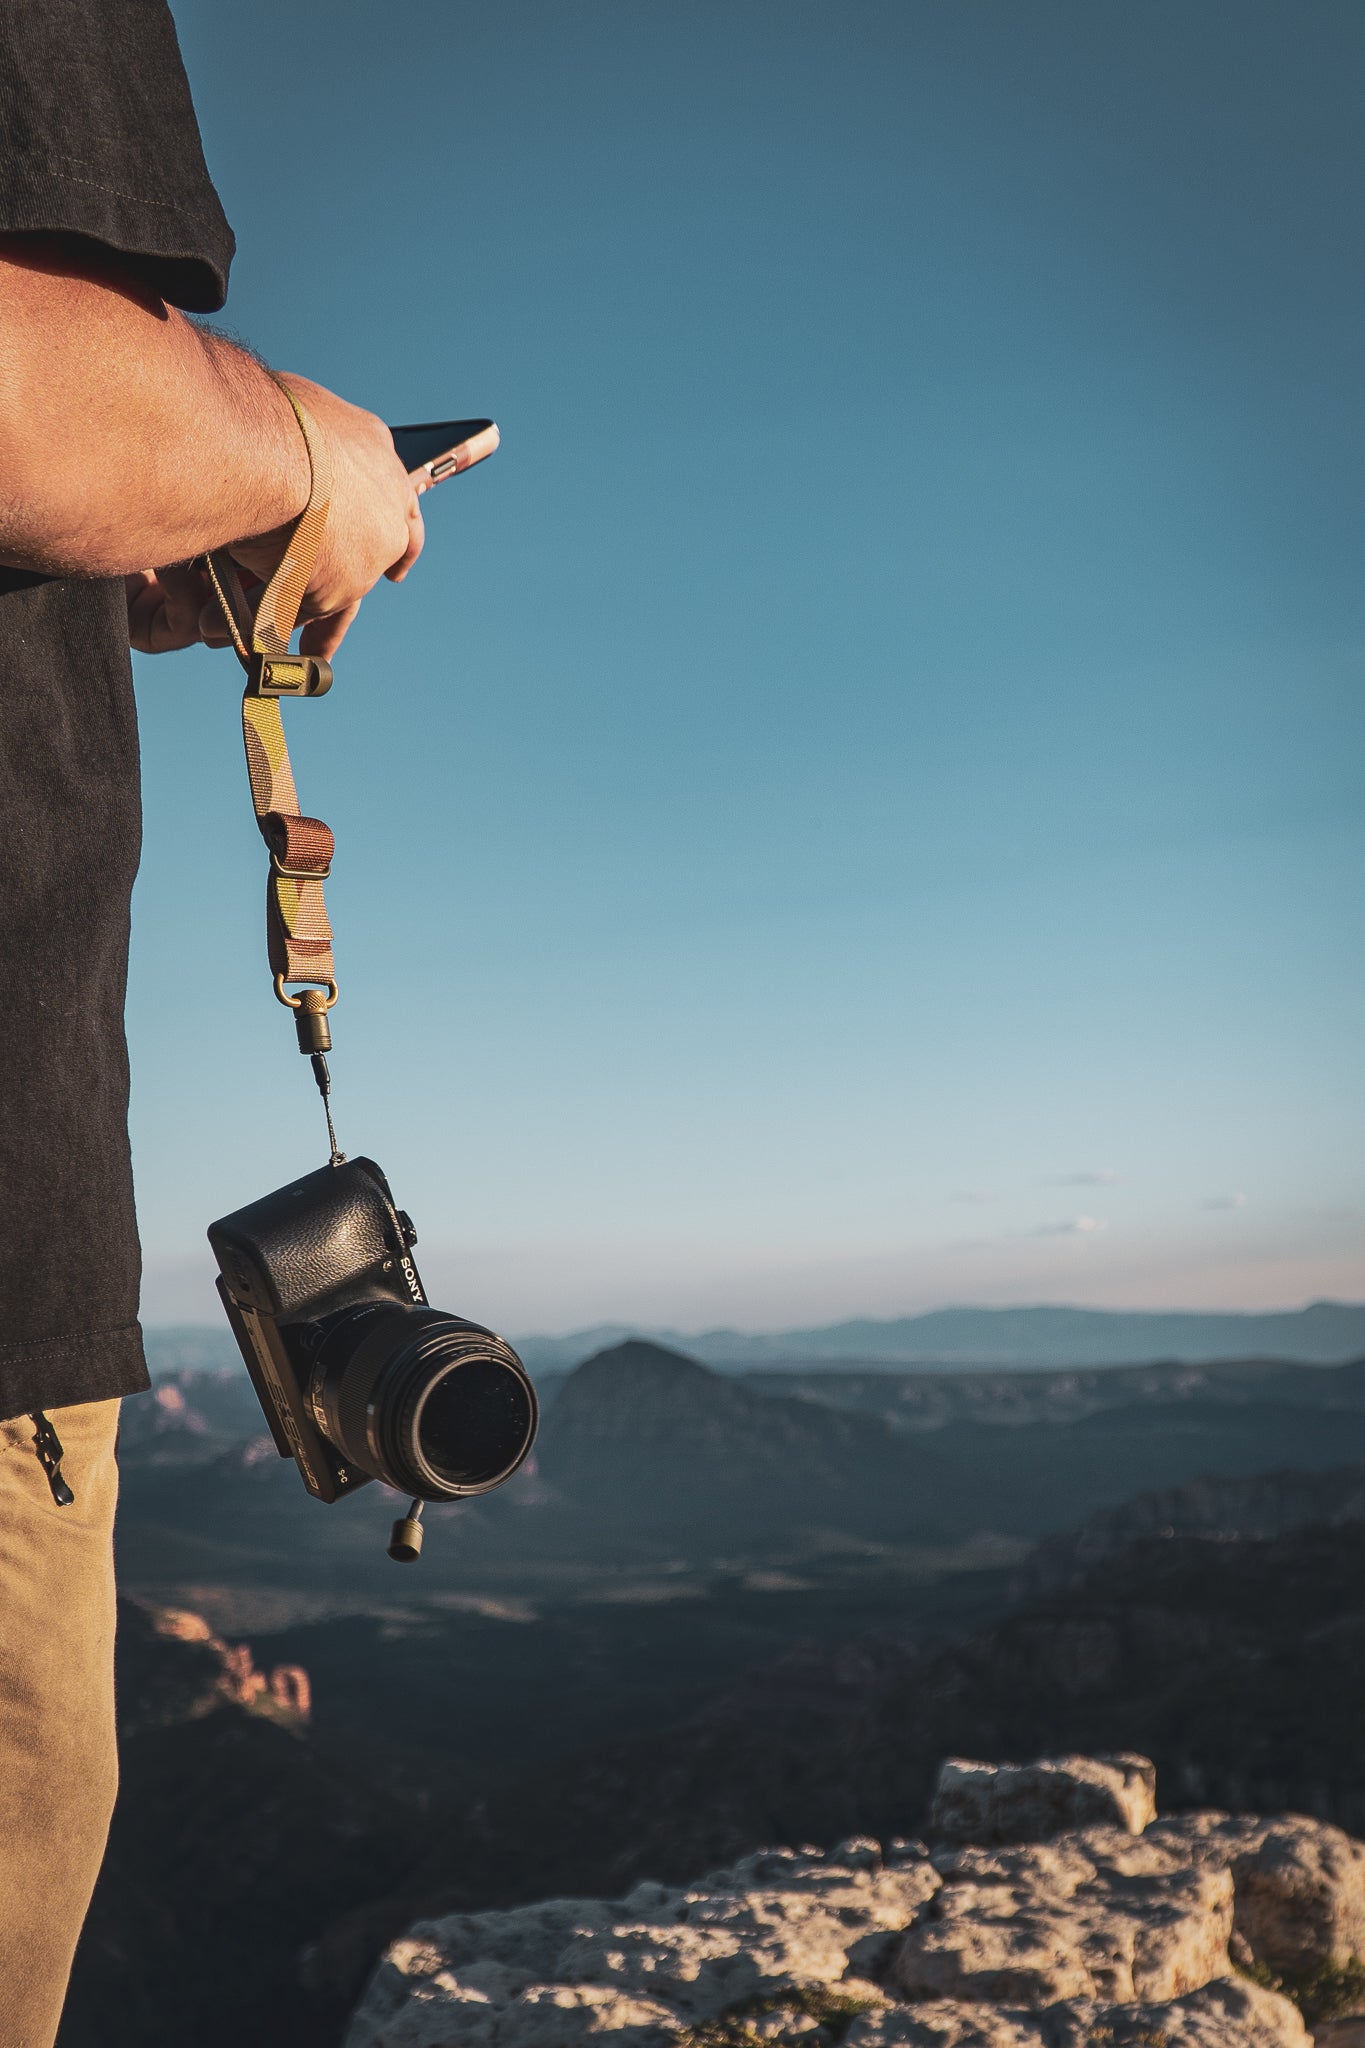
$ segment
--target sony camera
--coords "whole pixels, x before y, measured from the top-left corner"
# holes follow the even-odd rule
[[[391,1556],[409,1558],[420,1548],[420,1503],[457,1500],[489,1492],[515,1472],[532,1448],[539,1418],[535,1392],[521,1361],[503,1339],[476,1324],[429,1306],[410,1252],[417,1236],[406,1213],[396,1209],[384,1174],[371,1160],[359,1158],[321,1168],[214,1223],[207,1233],[220,1268],[219,1293],[281,1456],[294,1457],[308,1491],[333,1503],[374,1478],[413,1497],[409,1520],[397,1526]]]

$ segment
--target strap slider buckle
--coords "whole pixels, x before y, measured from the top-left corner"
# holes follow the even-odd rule
[[[253,697],[319,697],[331,689],[333,675],[331,664],[324,658],[300,655],[275,655],[252,651],[248,660],[246,694]]]

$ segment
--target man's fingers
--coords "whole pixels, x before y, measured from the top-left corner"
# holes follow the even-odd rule
[[[150,653],[157,651],[153,643],[158,613],[162,610],[163,598],[153,571],[141,571],[125,576],[125,584],[130,644],[137,652]]]
[[[401,583],[422,552],[425,534],[423,518],[415,494],[408,510],[408,543],[403,556],[385,572],[387,579],[395,583]]]
[[[197,616],[195,637],[211,648],[220,648],[233,645],[232,637],[220,606],[215,598],[203,605]]]
[[[167,631],[176,636],[177,645],[190,645],[200,638],[199,619],[209,594],[208,580],[203,571],[187,564],[165,566],[157,571],[157,579],[165,596],[165,619]]]
[[[141,571],[125,579],[128,607],[130,644],[139,652],[154,654],[177,650],[196,643],[200,638],[200,579],[197,572],[181,567]]]
[[[305,627],[300,638],[300,650],[302,654],[330,659],[342,642],[360,607],[358,601],[338,612],[311,620]]]
[[[324,535],[323,559],[301,608],[301,653],[329,659],[341,644],[360,607],[360,598],[337,607],[336,577],[328,573],[327,550],[336,538],[330,531]],[[231,636],[217,604],[210,601],[210,585],[201,571],[174,571],[176,595],[170,601],[193,618],[192,638],[199,638],[211,647],[231,645]],[[400,557],[384,572],[391,582],[401,582],[422,552],[425,535],[416,489],[409,490],[406,512],[406,544]],[[236,561],[249,567],[256,579],[270,577],[278,563],[276,535],[231,544]],[[182,579],[187,575],[195,578],[193,588]],[[159,572],[164,582],[173,572]],[[330,600],[333,608],[318,610]]]

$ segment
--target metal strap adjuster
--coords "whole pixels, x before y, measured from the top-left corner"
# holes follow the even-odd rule
[[[327,693],[332,685],[333,675],[330,663],[321,657],[286,654],[276,655],[253,650],[248,656],[246,695],[258,697],[317,697]]]
[[[318,868],[299,868],[287,867],[281,863],[276,853],[272,850],[269,855],[270,867],[273,874],[284,878],[322,882],[331,876],[331,857],[329,856],[324,867]]]

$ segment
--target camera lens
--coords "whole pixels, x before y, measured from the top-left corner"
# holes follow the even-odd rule
[[[517,1458],[525,1441],[529,1418],[525,1387],[501,1360],[477,1356],[452,1366],[429,1388],[417,1418],[417,1438],[423,1459],[444,1483],[464,1487],[496,1483],[507,1468],[509,1452]]]
[[[310,1388],[313,1413],[325,1435],[348,1461],[401,1491],[431,1502],[455,1499],[490,1491],[516,1471],[534,1442],[538,1414],[532,1383],[511,1347],[487,1330],[436,1310],[384,1303],[344,1310],[324,1326]]]

